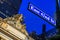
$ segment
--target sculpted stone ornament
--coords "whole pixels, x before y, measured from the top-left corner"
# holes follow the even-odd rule
[[[1,27],[7,31],[10,32],[14,35],[23,40],[26,40],[26,37],[27,37],[27,39],[29,39],[29,40],[31,39],[31,37],[29,37],[28,33],[27,33],[25,24],[22,24],[23,20],[22,18],[23,18],[23,15],[22,14],[18,14],[13,16],[13,17],[8,17],[8,18],[2,19],[2,18],[0,18],[0,27]],[[19,30],[17,31],[17,30]],[[16,33],[14,34],[14,33]],[[20,37],[20,36],[22,36]],[[18,39],[16,38],[16,39]],[[20,33],[21,32],[21,33]],[[17,35],[18,35],[18,36]],[[30,38],[30,39],[29,38]]]
[[[14,17],[10,17],[3,20],[7,22],[5,23],[7,23],[12,26],[17,28],[19,30],[26,35],[28,35],[28,34],[25,29],[25,24],[21,24],[21,21],[23,21],[22,18],[23,17],[21,13],[21,15],[17,14],[17,15],[12,16]]]

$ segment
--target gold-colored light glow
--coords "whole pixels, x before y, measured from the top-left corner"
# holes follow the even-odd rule
[[[21,21],[23,21],[22,17],[23,17],[22,14],[18,14],[13,16],[13,17],[8,17],[8,18],[2,19],[2,18],[0,18],[0,30],[2,30],[2,31],[0,31],[1,32],[0,37],[3,37],[4,38],[4,40],[9,40],[10,39],[10,40],[30,40],[30,39],[33,40],[33,39],[31,39],[31,37],[29,37],[28,33],[27,32],[25,28],[27,27],[25,26],[26,25],[21,23]],[[5,32],[6,36],[3,36],[4,33]],[[3,33],[2,31],[4,31]],[[1,34],[2,34],[2,35]],[[8,34],[8,35],[7,35]],[[7,37],[8,36],[8,37]],[[29,38],[30,38],[30,39]]]

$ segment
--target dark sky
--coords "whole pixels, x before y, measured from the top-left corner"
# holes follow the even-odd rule
[[[22,3],[19,10],[19,14],[23,14],[25,23],[26,25],[26,29],[28,32],[29,33],[33,31],[36,31],[38,33],[36,34],[41,34],[42,32],[42,24],[46,24],[46,31],[50,30],[55,27],[53,26],[44,20],[34,14],[27,9],[28,8],[28,4],[29,2],[33,4],[41,10],[52,17],[53,19],[55,17],[56,5],[55,0],[22,0]]]

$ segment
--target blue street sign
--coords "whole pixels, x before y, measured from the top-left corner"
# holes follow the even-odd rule
[[[55,18],[53,18],[47,14],[45,13],[41,10],[32,4],[30,3],[28,7],[29,10],[34,13],[41,17],[45,20],[54,25],[55,27],[56,25],[56,20],[53,19]]]

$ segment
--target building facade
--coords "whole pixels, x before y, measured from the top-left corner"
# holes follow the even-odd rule
[[[21,0],[16,1],[18,0],[0,0],[0,16],[3,18],[10,17],[8,16],[13,16],[13,15],[18,13],[18,10],[21,3]]]
[[[29,36],[25,28],[26,28],[24,23],[23,25],[21,22],[22,20],[23,22],[22,15],[17,15],[19,14],[15,15],[15,16],[3,19],[4,18],[0,18],[0,40],[35,40]]]
[[[60,29],[60,8],[59,4],[60,6],[60,1],[58,0],[56,0],[56,15],[57,19],[56,20],[58,29],[59,27]]]

